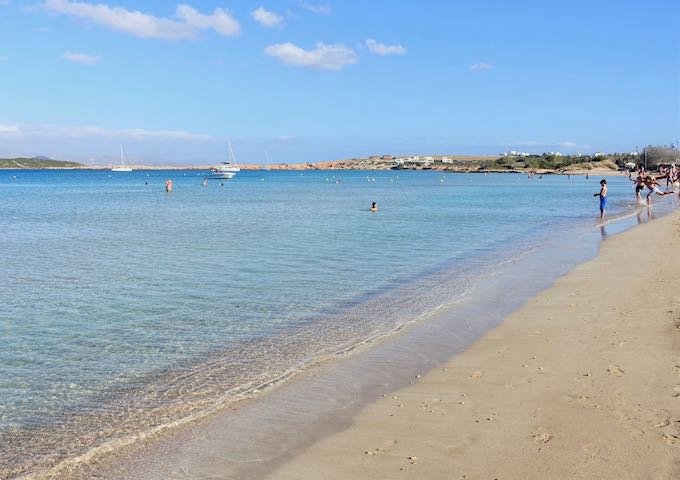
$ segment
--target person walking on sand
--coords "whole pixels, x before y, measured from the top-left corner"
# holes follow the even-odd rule
[[[605,178],[600,181],[601,188],[599,192],[594,194],[593,196],[600,196],[600,219],[604,218],[605,214],[605,210],[607,202],[607,182]]]

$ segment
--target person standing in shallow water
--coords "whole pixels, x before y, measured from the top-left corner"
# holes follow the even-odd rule
[[[607,182],[605,178],[600,181],[601,188],[599,192],[594,194],[594,196],[600,196],[600,219],[604,218],[605,214],[605,210],[607,202]]]

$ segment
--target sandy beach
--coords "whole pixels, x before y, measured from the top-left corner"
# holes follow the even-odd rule
[[[268,475],[269,479],[458,479],[543,479],[547,478],[680,479],[680,257],[680,213],[675,213],[605,240],[597,258],[578,267],[511,315],[498,327],[442,367],[413,380],[415,384],[366,406],[353,420],[350,427],[316,443]]]

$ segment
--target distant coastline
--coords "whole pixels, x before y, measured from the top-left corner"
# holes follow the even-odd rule
[[[241,169],[249,171],[272,170],[292,170],[297,171],[316,170],[432,170],[453,173],[457,172],[470,173],[525,173],[532,172],[536,174],[609,174],[617,172],[619,166],[611,160],[587,161],[565,165],[555,168],[537,168],[520,158],[507,158],[491,156],[454,155],[435,157],[411,157],[425,160],[400,162],[392,156],[377,156],[310,163],[248,164],[240,164]],[[111,165],[87,165],[76,162],[55,160],[43,157],[0,159],[0,169],[22,170],[33,169],[109,170]],[[131,165],[134,170],[210,170],[213,165]]]

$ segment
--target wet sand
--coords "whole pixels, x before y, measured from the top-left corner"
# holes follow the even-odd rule
[[[346,429],[313,444],[268,475],[269,479],[478,479],[598,478],[625,479],[680,479],[680,211],[605,240],[597,258],[578,267],[530,301],[461,354],[421,378],[414,377],[414,384],[365,406]]]

